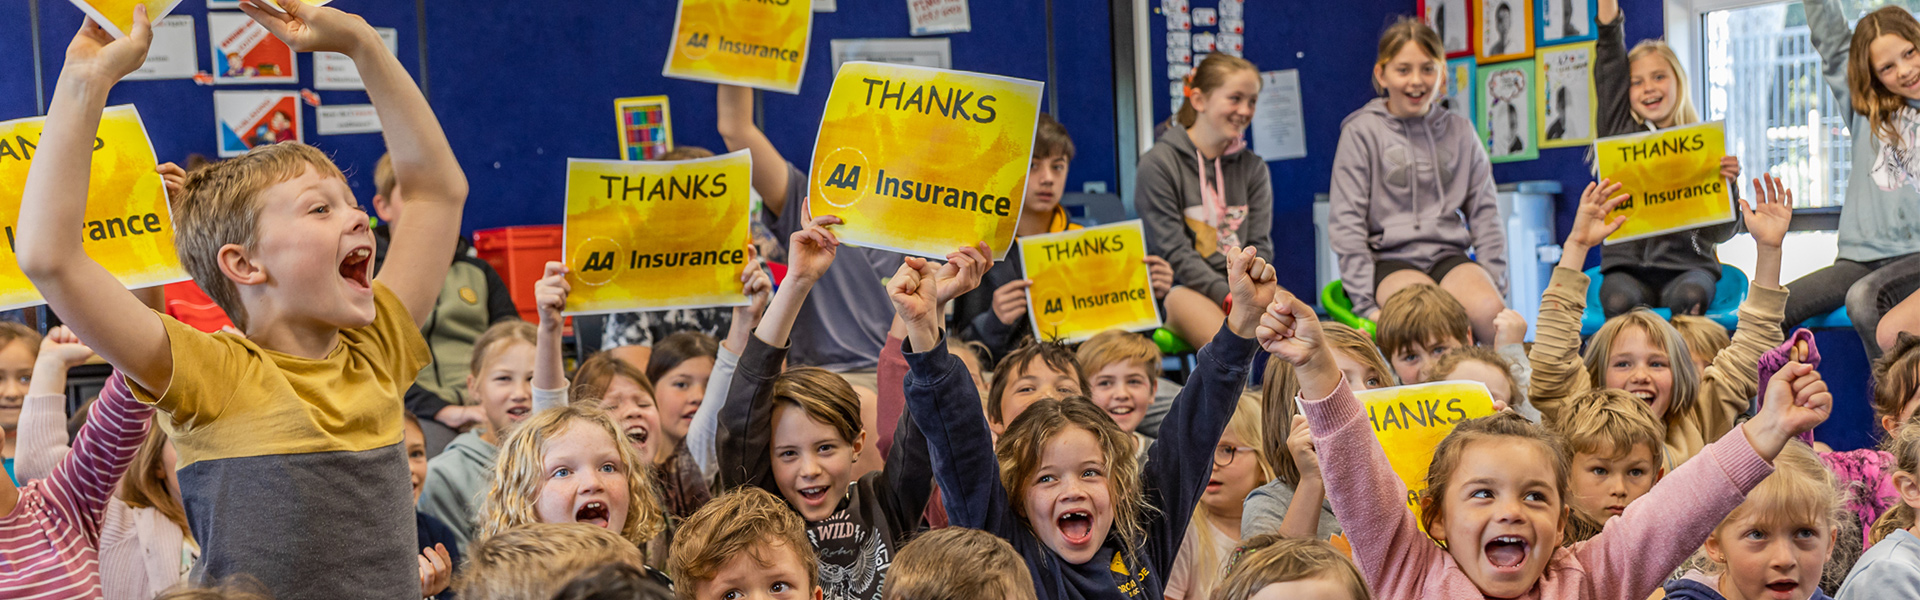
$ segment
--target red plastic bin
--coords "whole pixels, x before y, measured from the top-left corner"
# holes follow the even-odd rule
[[[507,227],[474,231],[473,237],[474,246],[480,258],[487,261],[501,275],[509,289],[515,305],[524,320],[538,323],[538,314],[534,292],[535,283],[543,276],[546,262],[562,260],[564,243],[563,225],[539,225]]]

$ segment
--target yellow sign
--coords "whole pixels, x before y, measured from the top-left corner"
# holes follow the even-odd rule
[[[133,30],[133,10],[136,5],[146,5],[149,22],[156,23],[169,14],[181,0],[69,0],[115,38],[121,38]]]
[[[810,39],[812,12],[811,3],[806,0],[680,0],[676,16],[675,33],[663,74],[670,77],[753,87],[795,94],[799,89]]]
[[[188,279],[176,252],[168,200],[162,179],[156,171],[157,160],[139,114],[132,104],[105,109],[94,145],[82,242],[86,253],[131,289],[172,283]],[[44,116],[0,122],[0,223],[4,224],[6,258],[0,261],[0,311],[44,303],[33,284],[21,273],[14,255],[17,223],[27,177],[45,121]]]
[[[1407,486],[1409,508],[1418,515],[1417,497],[1425,487],[1425,480],[1436,446],[1462,421],[1494,414],[1491,396],[1484,383],[1469,381],[1443,381],[1430,383],[1357,392],[1355,396],[1366,408],[1368,418],[1394,472]]]
[[[1715,121],[1652,132],[1610,137],[1598,140],[1595,145],[1600,176],[1622,184],[1621,193],[1630,195],[1608,218],[1625,214],[1628,218],[1622,227],[1604,242],[1611,244],[1728,222],[1735,219],[1727,184],[1720,174],[1720,160],[1726,156],[1724,122]]]
[[[568,277],[572,287],[564,312],[569,315],[677,308],[745,305],[739,276],[749,261],[751,162],[746,149],[724,155],[687,161],[650,162],[568,159],[564,260],[571,271]]]
[[[1029,236],[1019,239],[1024,278],[1033,282],[1028,291],[1028,310],[1038,339],[1076,344],[1108,329],[1135,331],[1157,328],[1162,323],[1152,293],[1145,261],[1144,231],[1139,219],[1079,230]]]
[[[851,61],[842,66],[830,92],[812,158],[809,204],[813,216],[839,215],[845,223],[835,232],[843,241],[930,257],[942,257],[959,247],[987,241],[998,260],[1006,255],[1020,216],[1042,86],[1041,82],[933,68]]]

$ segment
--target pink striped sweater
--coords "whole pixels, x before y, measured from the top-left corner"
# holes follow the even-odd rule
[[[103,512],[117,483],[149,430],[152,407],[134,401],[120,374],[111,376],[78,436],[76,445],[47,478],[30,482],[20,492],[20,500],[11,512],[0,518],[0,598],[11,600],[56,600],[101,598],[98,550]]]
[[[1681,563],[1701,545],[1714,527],[1746,499],[1744,495],[1774,470],[1753,449],[1738,426],[1668,475],[1595,538],[1554,552],[1540,580],[1521,599],[1603,599],[1646,598]],[[1415,516],[1406,507],[1407,488],[1393,472],[1362,406],[1343,381],[1328,398],[1302,401],[1311,428],[1329,498],[1353,550],[1355,561],[1377,600],[1444,598],[1481,600],[1484,596],[1452,557],[1419,529]]]

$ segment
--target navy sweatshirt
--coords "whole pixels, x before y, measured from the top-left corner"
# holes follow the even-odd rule
[[[1036,537],[1015,511],[1001,480],[991,434],[965,366],[940,343],[927,352],[905,355],[911,367],[905,390],[911,421],[921,424],[951,525],[984,530],[1006,539],[1025,560],[1034,578],[1038,600],[1161,600],[1167,574],[1176,557],[1191,515],[1211,474],[1212,455],[1240,397],[1257,344],[1224,328],[1198,353],[1196,369],[1172,406],[1141,475],[1146,502],[1155,509],[1142,516],[1145,533],[1140,545],[1127,551],[1117,534],[1110,534],[1092,561],[1077,565],[1067,563]]]

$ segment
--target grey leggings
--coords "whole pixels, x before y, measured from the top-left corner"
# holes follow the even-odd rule
[[[1878,359],[1882,354],[1877,342],[1877,328],[1883,314],[1920,288],[1920,253],[1868,262],[1860,262],[1842,259],[1831,266],[1811,273],[1788,284],[1789,295],[1782,329],[1790,329],[1811,318],[1825,314],[1844,305],[1870,359]]]

